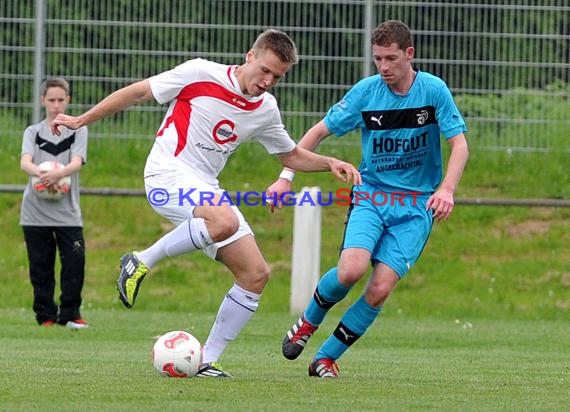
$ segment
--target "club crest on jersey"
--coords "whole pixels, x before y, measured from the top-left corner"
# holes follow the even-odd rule
[[[231,121],[226,119],[217,123],[213,130],[213,137],[215,141],[219,144],[224,144],[233,142],[238,139],[238,135],[234,134],[235,124]]]
[[[423,110],[418,114],[416,114],[418,125],[423,125],[429,117],[428,111],[427,110]]]

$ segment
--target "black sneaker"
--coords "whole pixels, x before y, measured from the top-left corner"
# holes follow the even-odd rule
[[[337,364],[334,360],[326,358],[323,358],[314,360],[309,366],[308,371],[309,376],[315,377],[326,378],[338,378],[339,374],[339,368]]]
[[[135,252],[130,252],[121,257],[120,275],[117,281],[117,288],[119,292],[119,297],[125,307],[130,308],[134,305],[140,286],[149,269],[141,262],[136,257]]]
[[[222,367],[219,363],[215,362],[208,362],[210,363],[205,363],[201,365],[199,370],[196,376],[199,377],[204,377],[225,378],[231,378],[232,376],[228,372],[224,371]]]
[[[292,360],[296,359],[300,355],[312,334],[316,331],[318,327],[311,324],[302,316],[291,328],[287,333],[282,342],[282,352],[285,358]]]

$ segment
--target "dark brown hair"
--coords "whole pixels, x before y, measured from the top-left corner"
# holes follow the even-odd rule
[[[401,50],[405,50],[409,47],[413,47],[413,44],[411,32],[408,26],[400,21],[394,20],[388,20],[383,23],[374,30],[371,40],[372,45],[376,45],[385,47],[389,47],[392,43],[396,43]]]

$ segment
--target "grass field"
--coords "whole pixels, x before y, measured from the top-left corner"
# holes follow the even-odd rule
[[[287,362],[280,354],[280,339],[295,317],[288,314],[292,215],[291,208],[272,216],[262,207],[242,208],[272,269],[272,278],[263,296],[259,312],[220,360],[236,378],[228,382],[164,379],[153,372],[149,357],[153,337],[171,329],[187,329],[204,341],[222,296],[233,282],[227,270],[199,253],[161,261],[146,279],[135,309],[127,311],[118,303],[115,286],[119,258],[123,252],[148,245],[172,227],[152,211],[144,198],[82,196],[87,252],[87,269],[83,313],[93,327],[76,333],[61,328],[41,329],[34,323],[24,244],[18,218],[21,195],[0,193],[0,351],[0,410],[153,410],[171,408],[186,410],[336,410],[555,411],[569,409],[570,370],[570,209],[458,206],[449,222],[436,226],[422,258],[391,297],[379,321],[340,361],[341,379],[332,383],[309,378],[306,373],[308,361],[347,305],[351,303],[364,285],[358,285],[346,301],[337,306],[298,362]],[[569,152],[504,154],[473,151],[458,197],[570,198],[570,175],[566,171]],[[81,173],[83,187],[142,188],[142,167],[151,142],[103,140],[90,142],[89,161]],[[227,190],[264,190],[279,170],[278,161],[265,155],[259,146],[247,145],[234,154],[220,179]],[[334,206],[323,211],[321,266],[322,271],[335,264],[345,210]],[[23,184],[26,178],[18,168],[19,139],[1,137],[0,142],[0,164],[5,165],[0,184]],[[327,192],[341,186],[326,174],[298,174],[294,188],[317,185]],[[351,146],[329,145],[322,150],[357,163],[359,154]]]
[[[151,368],[150,355],[154,336],[168,330],[183,327],[202,339],[206,336],[214,314],[128,310],[95,310],[88,312],[94,328],[73,332],[61,327],[39,328],[29,322],[29,312],[18,309],[0,309],[0,363],[4,372],[0,375],[0,410],[59,411],[93,410],[110,411],[134,410],[241,411],[337,411],[360,410],[420,411],[425,410],[450,411],[566,411],[569,403],[570,360],[568,356],[570,324],[564,321],[553,321],[470,319],[415,319],[391,313],[381,317],[366,336],[340,360],[341,380],[325,381],[308,377],[306,371],[311,354],[336,322],[334,310],[297,361],[288,361],[280,356],[280,340],[293,319],[289,315],[268,313],[261,309],[233,345],[229,347],[222,359],[226,367],[235,377],[231,380],[162,378]]]

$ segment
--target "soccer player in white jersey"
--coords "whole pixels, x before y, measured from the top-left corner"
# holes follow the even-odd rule
[[[351,288],[372,269],[372,273],[362,296],[347,309],[326,341],[320,346],[308,368],[308,375],[321,378],[336,378],[339,373],[337,361],[369,328],[380,313],[385,302],[400,280],[404,278],[419,258],[429,237],[434,219],[440,221],[449,218],[454,206],[454,194],[468,158],[468,145],[465,137],[466,125],[444,81],[434,75],[412,68],[414,49],[410,29],[401,21],[389,20],[377,27],[372,36],[372,52],[378,73],[356,83],[341,100],[332,106],[323,119],[306,132],[298,145],[313,151],[322,140],[332,134],[342,136],[355,129],[359,129],[362,137],[362,161],[359,167],[363,183],[354,187],[338,264],[325,273],[318,282],[314,295],[302,315],[286,334],[282,344],[283,355],[292,361],[298,357],[331,308],[346,297]],[[269,193],[285,193],[291,190],[290,180],[279,179],[268,189]],[[441,135],[451,147],[445,176],[442,170]]]
[[[235,283],[225,295],[203,349],[203,362],[197,376],[230,377],[217,361],[229,343],[234,339],[256,311],[261,294],[268,280],[270,269],[254,239],[253,232],[236,206],[220,201],[222,194],[217,178],[229,156],[242,142],[252,139],[259,141],[270,154],[276,154],[285,167],[306,172],[330,171],[343,182],[360,183],[360,175],[354,166],[331,157],[322,156],[297,147],[285,129],[275,99],[268,91],[282,79],[298,58],[295,44],[285,33],[271,28],[259,35],[241,65],[224,65],[200,59],[189,60],[170,70],[127,86],[112,93],[88,111],[77,117],[59,115],[51,123],[55,133],[61,126],[76,129],[143,101],[154,99],[160,103],[170,103],[145,166],[144,174],[147,199],[158,213],[176,224],[175,228],[145,250],[125,254],[121,259],[121,270],[118,282],[120,299],[128,309],[133,306],[141,283],[146,274],[159,260],[200,249],[228,267],[235,277]]]

